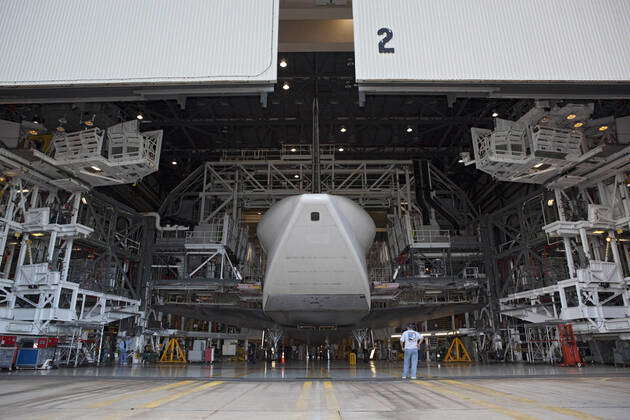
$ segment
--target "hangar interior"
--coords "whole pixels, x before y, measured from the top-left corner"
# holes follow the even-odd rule
[[[399,336],[408,321],[426,336],[422,364],[429,370],[469,361],[477,374],[502,362],[523,374],[530,365],[543,371],[561,366],[625,366],[630,364],[630,113],[628,74],[588,79],[541,78],[463,82],[439,81],[413,73],[418,62],[379,63],[365,51],[372,49],[379,59],[404,56],[403,29],[371,33],[380,13],[402,28],[410,1],[395,2],[398,10],[381,11],[371,1],[268,0],[253,8],[261,14],[248,35],[236,30],[250,18],[238,17],[211,33],[223,44],[203,57],[225,74],[248,59],[264,61],[269,53],[272,64],[256,76],[216,77],[201,81],[127,80],[118,84],[101,75],[109,50],[95,45],[105,58],[94,58],[99,81],[53,83],[28,66],[0,66],[0,356],[0,368],[43,369],[57,367],[66,372],[103,372],[123,376],[134,375],[112,365],[146,369],[158,365],[163,376],[280,378],[349,375],[333,371],[352,367],[356,378],[398,378],[401,354]],[[348,197],[370,214],[377,232],[366,258],[370,307],[393,315],[349,329],[337,324],[293,326],[292,333],[261,315],[268,257],[255,232],[268,210],[286,197],[319,193]],[[11,16],[29,14],[51,18],[8,1],[0,33],[8,34]],[[624,46],[610,62],[623,66],[630,58]],[[123,34],[114,44],[138,47]],[[272,51],[258,52],[271,38]],[[535,65],[555,71],[552,61]],[[36,54],[23,58],[44,65]],[[235,8],[221,1],[220,12]],[[72,39],[61,27],[56,35]],[[24,35],[17,30],[7,44]],[[52,15],[64,22],[73,16]]]

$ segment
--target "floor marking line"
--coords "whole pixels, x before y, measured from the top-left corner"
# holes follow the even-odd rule
[[[184,381],[181,381],[174,383],[160,386],[153,388],[146,389],[138,391],[135,391],[121,395],[121,396],[98,402],[89,405],[88,408],[103,408],[115,403],[141,395],[152,392],[157,392],[159,391],[172,389],[178,387],[192,383],[194,381],[188,380]]]
[[[601,420],[602,418],[578,410],[546,404],[529,398],[516,396],[514,395],[479,385],[474,385],[454,380],[443,380],[439,382],[443,382],[463,388],[472,390],[485,395],[503,397],[515,401],[533,405],[537,407],[541,408],[561,414],[585,420]]]
[[[222,381],[215,381],[206,383],[196,387],[183,391],[179,392],[157,400],[144,404],[139,408],[155,408],[178,399],[187,395],[198,392],[203,390],[208,389],[223,383]]]
[[[310,392],[312,386],[312,382],[311,381],[307,381],[303,383],[301,392],[296,402],[296,408],[300,410],[306,410],[308,403],[307,405],[306,397]]]
[[[444,393],[453,395],[475,405],[490,409],[496,412],[513,418],[519,420],[538,420],[538,418],[529,415],[515,410],[510,409],[485,401],[476,399],[446,387],[443,385],[439,386],[432,383],[419,381],[411,381],[411,382],[428,388],[438,393]]]
[[[331,381],[326,381],[323,383],[325,395],[327,408],[336,412],[338,418],[341,418],[340,409],[338,402],[335,395],[333,385]]]

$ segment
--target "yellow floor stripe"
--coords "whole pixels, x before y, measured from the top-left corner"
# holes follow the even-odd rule
[[[188,384],[192,383],[194,381],[182,381],[178,382],[161,386],[124,394],[118,397],[94,403],[88,406],[88,408],[102,408],[113,404],[117,402],[132,398],[138,396],[149,393],[172,389],[178,387]]]
[[[308,405],[307,401],[306,400],[307,395],[309,394],[312,386],[312,382],[311,381],[307,381],[303,383],[301,392],[296,402],[296,408],[300,410],[306,410]]]
[[[140,407],[143,408],[155,408],[178,399],[187,395],[207,389],[208,389],[223,383],[222,381],[213,381],[190,389],[173,394],[168,396],[145,404]]]
[[[327,407],[330,410],[335,412],[335,416],[332,418],[339,418],[341,417],[339,413],[340,408],[338,402],[334,393],[333,385],[331,381],[326,381],[322,384],[324,385],[324,389]]]
[[[537,418],[521,412],[503,407],[489,402],[472,398],[454,390],[433,384],[433,383],[417,381],[410,381],[412,382],[421,385],[438,393],[450,394],[462,399],[475,405],[490,409],[496,412],[513,418],[519,420],[538,420]]]
[[[560,407],[547,404],[538,401],[523,397],[517,396],[475,384],[469,384],[454,380],[443,380],[443,382],[490,396],[501,397],[515,401],[533,405],[550,411],[584,420],[601,420],[602,418],[580,411],[568,408]]]

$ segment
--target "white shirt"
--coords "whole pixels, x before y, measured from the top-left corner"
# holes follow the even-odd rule
[[[405,345],[403,347],[405,350],[410,349],[418,349],[418,347],[423,338],[421,334],[413,330],[407,330],[401,335],[400,342]]]

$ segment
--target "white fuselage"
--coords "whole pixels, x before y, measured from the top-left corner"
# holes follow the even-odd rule
[[[281,325],[290,326],[342,326],[355,324],[370,311],[370,295],[365,256],[373,241],[376,227],[370,216],[359,206],[347,198],[325,194],[305,194],[287,198],[274,205],[265,215],[258,226],[258,236],[267,254],[267,266],[263,291],[263,309],[268,316]]]

